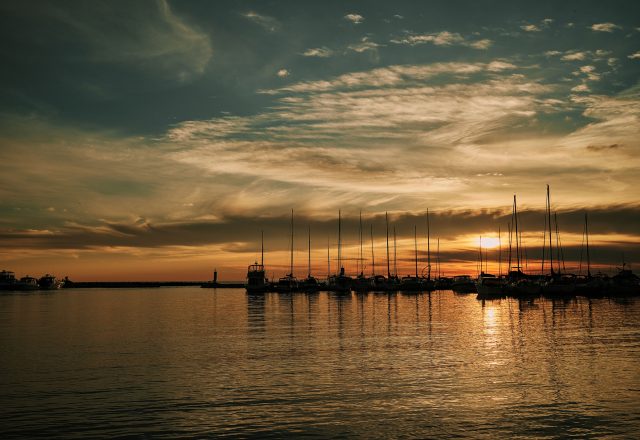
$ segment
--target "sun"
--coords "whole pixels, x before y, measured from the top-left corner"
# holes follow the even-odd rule
[[[479,237],[475,239],[475,243],[476,247],[480,246],[480,245],[485,249],[497,248],[500,244],[500,242],[499,238],[495,237],[483,237],[481,238]]]

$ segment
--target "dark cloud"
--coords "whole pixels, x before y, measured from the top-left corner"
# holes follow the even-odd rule
[[[264,230],[267,247],[271,250],[285,250],[290,232],[290,216],[284,215],[277,217],[227,217],[218,221],[182,222],[154,224],[142,219],[128,223],[103,222],[93,226],[71,225],[55,231],[5,230],[0,235],[5,248],[52,249],[84,249],[102,246],[124,246],[148,248],[170,246],[197,246],[213,244],[227,244],[232,251],[243,252],[254,250],[259,247],[260,231]],[[429,214],[433,250],[437,239],[452,240],[461,235],[490,234],[496,237],[499,226],[503,230],[503,243],[507,243],[507,225],[511,220],[511,214],[501,210],[468,211],[440,211]],[[640,241],[640,206],[614,206],[589,209],[589,230],[591,235],[610,234],[634,236],[635,243],[619,243],[620,248],[639,245]],[[333,247],[337,241],[338,225],[337,218],[320,220],[311,217],[294,215],[294,225],[295,239],[300,249],[306,248],[308,228],[311,228],[312,240],[315,248],[325,248],[328,236]],[[411,239],[416,225],[421,248],[425,247],[426,237],[426,214],[390,213],[389,218],[391,234],[395,228],[398,239]],[[386,238],[385,214],[375,214],[363,213],[364,241],[368,244],[372,226],[375,241],[379,243]],[[584,226],[584,210],[558,212],[558,222],[561,233],[582,234]],[[526,234],[537,233],[541,235],[545,222],[545,211],[525,210],[519,213],[520,230]],[[344,243],[354,245],[358,240],[359,220],[357,214],[347,213],[342,216],[342,238]],[[468,251],[460,251],[464,253],[451,255],[470,257]]]
[[[622,147],[622,145],[613,143],[615,144],[605,145],[588,145],[586,148],[587,150],[595,152],[599,152],[604,151],[618,149]]]

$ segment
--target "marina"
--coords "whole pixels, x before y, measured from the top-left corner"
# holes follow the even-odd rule
[[[388,212],[385,216],[386,276],[376,272],[373,225],[369,225],[371,256],[366,258],[364,248],[364,227],[361,211],[358,216],[358,255],[355,275],[348,274],[344,265],[342,211],[338,210],[337,227],[337,271],[331,271],[330,239],[327,239],[327,276],[323,279],[312,274],[312,227],[307,227],[307,273],[305,279],[298,279],[294,273],[294,210],[291,210],[289,225],[289,267],[287,273],[276,279],[268,279],[265,263],[264,230],[260,232],[260,260],[248,266],[245,282],[220,282],[216,268],[212,281],[109,281],[75,282],[68,279],[60,280],[49,273],[38,279],[27,275],[18,279],[12,271],[0,271],[0,290],[13,291],[56,290],[62,288],[118,288],[141,287],[198,286],[204,288],[245,288],[248,294],[257,295],[270,292],[287,293],[314,293],[325,291],[346,295],[353,293],[386,292],[421,293],[449,289],[459,294],[477,294],[478,299],[514,298],[519,299],[531,299],[543,296],[553,298],[620,296],[640,296],[640,278],[623,262],[615,274],[592,273],[589,236],[588,213],[584,213],[583,249],[581,249],[580,273],[576,274],[566,271],[561,243],[557,212],[552,214],[550,188],[547,184],[540,272],[523,270],[526,259],[516,195],[513,196],[512,213],[508,224],[507,273],[503,274],[501,229],[498,225],[498,275],[488,273],[488,262],[480,235],[479,240],[477,276],[462,273],[447,278],[441,274],[440,240],[437,239],[436,276],[432,278],[431,231],[428,209],[426,213],[426,266],[420,267],[417,224],[413,228],[413,274],[398,276],[396,227],[390,225]],[[586,256],[585,273],[582,273],[582,254]],[[371,269],[370,275],[364,273],[367,263]]]
[[[426,213],[427,246],[425,267],[419,268],[417,225],[413,229],[413,250],[414,274],[398,277],[397,266],[396,231],[393,226],[393,250],[391,254],[389,214],[385,213],[386,276],[376,273],[374,249],[373,225],[370,226],[371,248],[370,263],[371,275],[366,275],[364,270],[366,258],[364,253],[362,211],[358,217],[358,253],[356,275],[348,275],[343,264],[342,213],[338,211],[337,234],[337,272],[331,273],[330,245],[327,240],[327,276],[324,280],[311,276],[311,227],[308,228],[308,272],[305,281],[299,281],[294,275],[294,216],[291,210],[290,227],[289,272],[277,280],[268,280],[264,263],[264,231],[261,232],[260,265],[256,262],[248,267],[245,286],[248,293],[255,294],[270,292],[284,293],[329,291],[339,294],[378,292],[420,293],[448,289],[460,294],[477,294],[478,299],[507,298],[530,299],[542,296],[553,298],[619,296],[640,296],[640,279],[624,262],[615,275],[599,273],[593,274],[591,270],[588,221],[587,213],[584,214],[584,249],[586,257],[586,273],[575,274],[565,271],[557,212],[552,215],[550,189],[547,184],[544,222],[541,265],[539,273],[526,273],[523,269],[525,254],[516,195],[513,196],[511,219],[508,226],[507,274],[502,274],[502,246],[500,228],[498,226],[498,275],[488,273],[488,262],[480,236],[478,258],[478,273],[476,277],[465,273],[446,278],[440,274],[440,245],[438,240],[436,263],[438,275],[432,279],[430,223],[428,209]]]

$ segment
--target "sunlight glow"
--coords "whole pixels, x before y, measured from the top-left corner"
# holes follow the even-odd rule
[[[479,237],[475,239],[475,246],[477,247],[481,245],[483,249],[489,249],[496,248],[499,246],[500,242],[499,238],[495,237],[483,237],[481,238]]]

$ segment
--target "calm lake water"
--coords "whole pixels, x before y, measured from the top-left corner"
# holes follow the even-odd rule
[[[132,437],[278,437],[497,438],[640,438],[640,299],[614,299],[520,302],[516,300],[478,301],[474,295],[457,295],[449,291],[418,295],[388,294],[353,295],[343,299],[327,293],[249,297],[240,289],[210,290],[191,287],[150,289],[78,289],[45,294],[5,294],[0,296],[0,395],[1,437]]]

